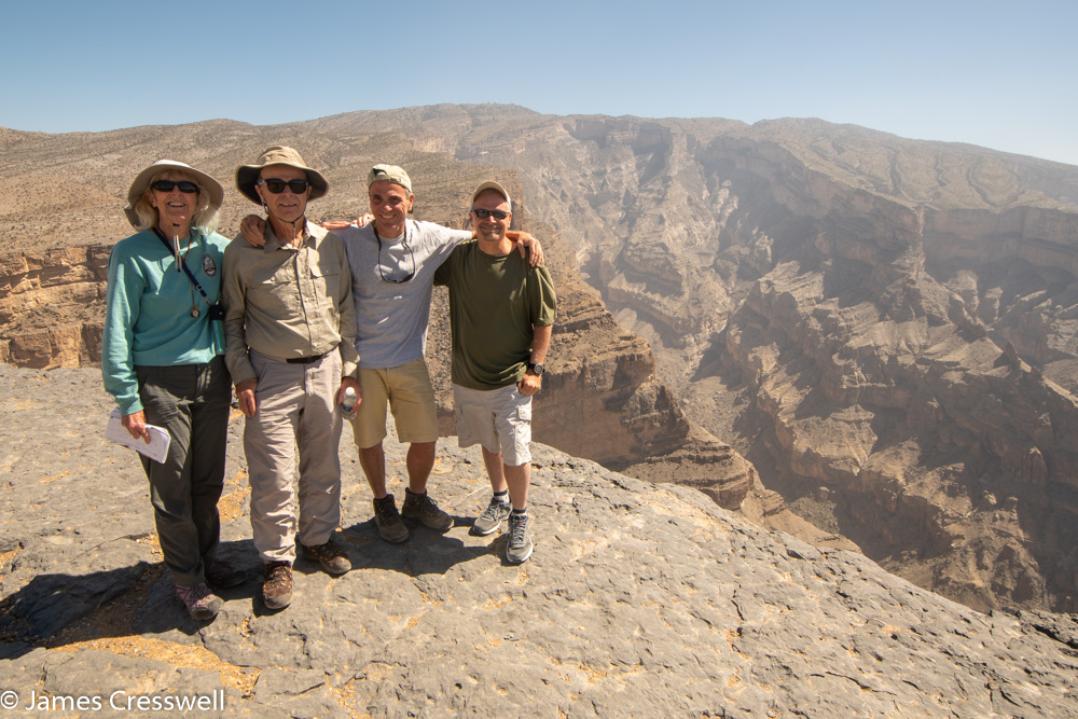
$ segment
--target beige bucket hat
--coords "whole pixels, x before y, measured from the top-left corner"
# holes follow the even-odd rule
[[[167,171],[178,171],[187,174],[199,185],[200,189],[208,194],[211,213],[219,210],[223,203],[224,193],[222,185],[215,179],[209,175],[185,163],[168,159],[161,159],[142,170],[136,177],[130,186],[127,196],[128,203],[124,210],[126,217],[133,226],[138,227],[139,219],[134,209],[136,205],[146,191],[152,178]]]
[[[291,147],[278,145],[270,147],[263,151],[259,158],[258,164],[248,165],[241,165],[236,172],[236,185],[240,192],[246,197],[257,204],[261,205],[262,201],[255,189],[262,168],[272,165],[284,165],[293,167],[304,171],[310,184],[310,192],[309,199],[313,200],[323,196],[328,192],[328,183],[322,174],[305,164],[298,151]]]

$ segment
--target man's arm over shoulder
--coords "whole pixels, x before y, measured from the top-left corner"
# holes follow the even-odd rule
[[[450,228],[436,223],[420,220],[413,220],[415,231],[431,239],[433,243],[449,251],[459,244],[472,239],[474,235],[471,230]]]
[[[432,265],[437,269],[441,269],[458,246],[473,239],[473,233],[469,230],[458,230],[427,221],[414,221],[414,232],[421,237],[425,247],[426,258],[424,261],[428,266]],[[446,284],[445,280],[440,284]]]

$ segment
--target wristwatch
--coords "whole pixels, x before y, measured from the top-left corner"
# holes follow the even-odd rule
[[[527,372],[537,376],[542,376],[544,372],[544,366],[539,363],[527,362]]]

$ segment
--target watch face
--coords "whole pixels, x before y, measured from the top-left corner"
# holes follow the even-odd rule
[[[544,372],[544,365],[537,363],[529,363],[528,370],[534,374],[541,376]]]

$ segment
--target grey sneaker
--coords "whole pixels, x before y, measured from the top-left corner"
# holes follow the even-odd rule
[[[477,536],[486,536],[498,530],[502,523],[509,515],[511,511],[511,506],[510,502],[492,498],[489,504],[475,520],[470,530],[470,534]]]
[[[409,531],[398,512],[393,495],[388,493],[383,499],[373,499],[374,513],[374,519],[380,535],[383,540],[392,543],[403,543],[409,539]]]
[[[176,594],[184,605],[192,619],[199,621],[208,621],[214,619],[218,613],[223,603],[220,597],[214,594],[204,582],[191,586],[175,585]]]
[[[521,515],[510,513],[509,518],[509,535],[505,555],[508,562],[512,564],[520,564],[528,560],[533,551],[533,543],[528,530],[528,514]]]
[[[310,560],[318,562],[324,571],[333,576],[343,575],[352,569],[352,563],[343,547],[342,547],[331,539],[323,544],[312,546],[302,545],[304,556]]]
[[[415,521],[435,531],[444,532],[453,526],[453,519],[449,514],[440,509],[427,492],[419,496],[406,489],[406,497],[401,510],[402,516],[406,519]]]

